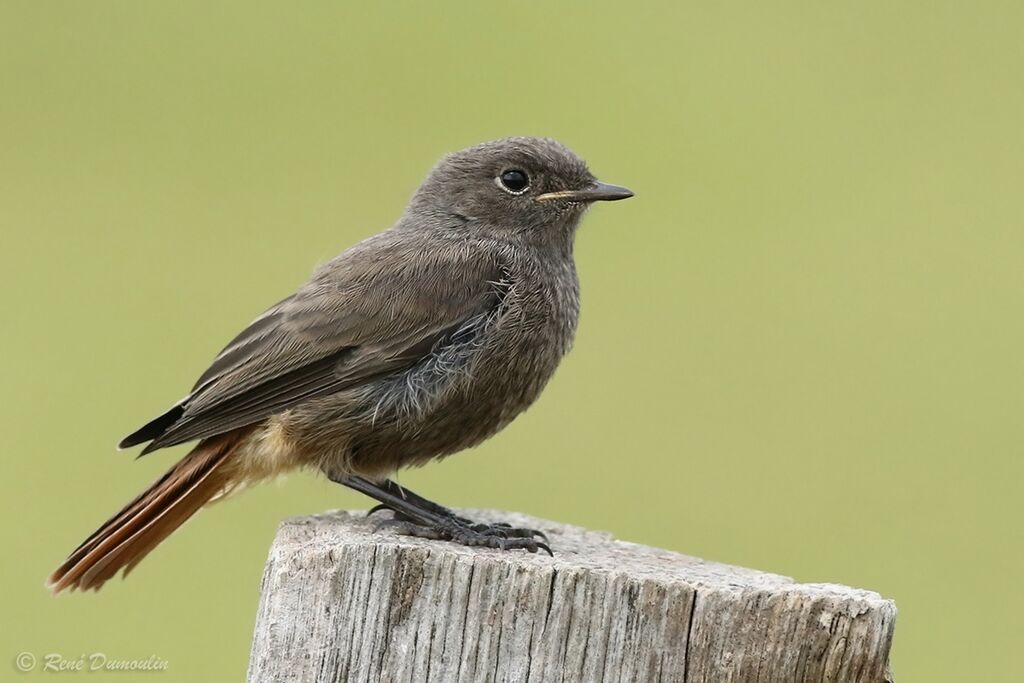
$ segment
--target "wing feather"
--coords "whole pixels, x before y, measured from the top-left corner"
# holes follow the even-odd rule
[[[150,440],[143,454],[160,448],[220,434],[256,422],[312,398],[327,395],[416,365],[442,339],[456,334],[469,321],[498,309],[506,290],[494,284],[504,279],[505,270],[492,254],[465,241],[443,248],[427,249],[424,242],[383,233],[346,252],[322,268],[297,293],[275,305],[246,328],[216,357],[187,398],[122,441],[122,447]]]

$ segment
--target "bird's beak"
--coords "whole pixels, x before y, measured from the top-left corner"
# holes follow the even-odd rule
[[[537,196],[536,201],[541,202],[564,200],[574,202],[615,201],[630,198],[634,193],[627,188],[596,181],[587,187],[577,190],[565,190],[545,193]]]

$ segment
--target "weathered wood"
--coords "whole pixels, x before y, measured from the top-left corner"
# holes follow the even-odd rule
[[[266,566],[249,670],[249,682],[294,681],[677,681],[689,683],[728,681],[885,681],[896,610],[894,604],[875,593],[831,584],[799,584],[786,577],[702,560],[614,539],[606,534],[509,513],[471,510],[464,513],[485,522],[501,520],[544,530],[550,537],[556,557],[479,549],[398,536],[359,513],[338,512],[286,521],[280,528]]]

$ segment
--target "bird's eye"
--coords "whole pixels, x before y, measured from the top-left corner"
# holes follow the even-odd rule
[[[529,178],[525,172],[517,169],[511,169],[502,172],[498,178],[498,182],[502,188],[512,194],[523,194],[529,187]]]

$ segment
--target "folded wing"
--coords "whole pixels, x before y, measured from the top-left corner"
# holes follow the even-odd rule
[[[142,453],[227,432],[251,424],[307,400],[332,393],[393,373],[401,372],[421,361],[437,344],[465,327],[468,321],[497,313],[509,284],[498,260],[466,243],[444,249],[425,250],[422,246],[384,233],[349,250],[322,268],[295,294],[265,312],[231,342],[204,372],[187,398],[124,439],[120,445],[126,447],[150,441]]]

